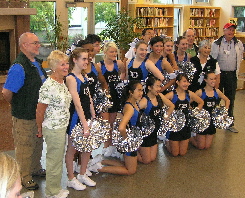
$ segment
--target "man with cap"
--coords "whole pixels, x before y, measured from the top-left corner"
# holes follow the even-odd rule
[[[235,33],[236,25],[231,23],[226,23],[223,28],[224,34],[223,36],[213,42],[211,49],[211,54],[213,58],[217,59],[218,62],[221,70],[220,79],[220,85],[219,89],[229,98],[230,102],[230,106],[228,110],[228,115],[233,117],[233,113],[235,97],[237,85],[237,75],[239,70],[240,64],[243,58],[244,47],[241,41],[237,39],[234,35]],[[232,125],[227,129],[233,132],[238,133],[238,130]]]

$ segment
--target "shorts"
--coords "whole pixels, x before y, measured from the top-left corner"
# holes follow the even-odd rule
[[[136,151],[130,152],[126,152],[122,153],[125,154],[127,156],[136,157],[137,155],[137,149]]]
[[[200,133],[197,134],[199,135],[214,135],[216,133],[216,129],[214,125],[213,126],[213,122],[211,119],[211,122],[208,128],[202,132]]]
[[[186,125],[183,129],[177,132],[173,132],[169,131],[166,133],[166,138],[173,141],[180,141],[189,139],[191,136],[191,132],[187,126]]]
[[[157,144],[157,132],[155,130],[148,136],[143,138],[143,144],[142,142],[141,147],[149,147],[153,146]]]

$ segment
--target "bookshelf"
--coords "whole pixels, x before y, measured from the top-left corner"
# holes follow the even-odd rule
[[[183,18],[182,20],[183,28],[183,32],[188,29],[195,29],[196,33],[196,38],[197,42],[204,39],[208,39],[213,40],[218,38],[219,37],[219,33],[220,13],[220,7],[200,6],[184,6]]]
[[[173,33],[174,13],[174,9],[173,5],[152,4],[129,4],[129,13],[132,17],[137,18],[135,17],[142,19],[143,23],[143,27],[141,28],[135,28],[135,31],[141,33],[144,28],[153,28],[155,32],[155,34],[159,36],[161,35],[165,35],[169,37],[173,37]]]

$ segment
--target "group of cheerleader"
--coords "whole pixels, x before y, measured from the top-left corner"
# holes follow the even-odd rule
[[[225,107],[229,108],[229,100],[222,92],[215,88],[216,84],[216,75],[213,71],[209,71],[204,74],[204,78],[205,86],[195,92],[188,90],[190,83],[187,75],[183,73],[176,75],[174,71],[178,69],[176,61],[187,61],[190,59],[186,53],[182,53],[186,44],[182,44],[183,40],[181,38],[178,44],[178,50],[173,55],[173,42],[169,39],[164,40],[160,37],[152,37],[149,43],[151,50],[148,54],[148,44],[143,41],[138,41],[135,46],[135,57],[126,61],[126,65],[121,60],[117,60],[118,50],[115,42],[109,42],[105,44],[103,49],[104,59],[95,65],[92,61],[96,53],[94,44],[101,42],[100,39],[94,42],[88,38],[78,42],[76,48],[71,52],[69,62],[70,65],[69,74],[66,78],[66,83],[73,99],[70,109],[71,115],[69,125],[67,129],[68,139],[68,146],[65,159],[68,173],[68,186],[78,190],[83,190],[87,187],[81,183],[94,187],[97,183],[90,179],[91,171],[98,172],[104,172],[123,175],[130,175],[136,172],[138,162],[148,164],[156,159],[158,147],[157,131],[159,130],[161,123],[160,119],[163,106],[168,106],[164,119],[168,119],[174,110],[182,110],[186,118],[185,126],[178,132],[169,131],[165,134],[166,138],[164,144],[166,148],[173,156],[184,155],[187,153],[189,142],[199,149],[206,149],[210,147],[216,130],[212,121],[207,129],[202,132],[192,136],[188,124],[188,111],[194,101],[196,104],[196,108],[200,110],[204,108],[211,114],[212,110],[217,106],[222,98],[225,102]],[[143,138],[143,142],[139,148],[134,151],[122,153],[124,160],[112,160],[104,158],[118,154],[116,147],[112,145],[112,138],[105,142],[102,152],[104,159],[99,155],[91,159],[91,152],[79,152],[80,163],[77,178],[74,175],[74,157],[77,153],[72,144],[71,136],[71,132],[76,124],[82,123],[84,136],[90,136],[87,120],[99,116],[106,120],[108,120],[112,128],[119,111],[121,111],[121,121],[118,129],[122,137],[126,140],[128,127],[137,126],[141,124],[140,116],[143,111],[148,116],[155,121],[155,130],[148,136]],[[96,114],[94,107],[92,97],[96,94],[95,87],[98,82],[105,91],[110,94],[113,105],[109,108],[107,112]],[[118,82],[128,80],[121,97],[116,88]],[[162,86],[164,80],[166,80],[167,75],[169,80]]]

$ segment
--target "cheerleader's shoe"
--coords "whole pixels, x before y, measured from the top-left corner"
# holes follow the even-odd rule
[[[158,139],[162,141],[165,141],[166,140],[166,136],[164,135],[161,135],[157,136]]]
[[[92,186],[90,187],[96,186],[96,182],[95,182],[86,175],[87,174],[82,175],[78,174],[77,177],[78,180],[82,183],[88,186]]]
[[[113,152],[117,149],[116,148],[115,146],[110,146],[106,148],[103,148],[102,152],[105,157],[109,157],[112,156]]]
[[[101,162],[99,162],[89,167],[89,170],[92,172],[99,173],[98,169],[102,169],[103,165],[102,166]]]
[[[89,161],[87,167],[89,167],[97,163],[102,161],[103,158],[101,154],[96,155],[93,159],[92,159]]]

